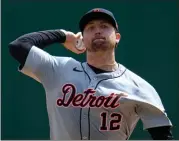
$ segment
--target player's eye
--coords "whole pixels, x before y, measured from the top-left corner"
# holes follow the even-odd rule
[[[94,30],[95,27],[94,26],[90,26],[88,29],[91,31]]]
[[[105,24],[103,24],[102,23],[101,28],[106,29],[104,28],[108,28],[109,27]]]

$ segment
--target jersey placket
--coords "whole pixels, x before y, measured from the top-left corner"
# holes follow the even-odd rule
[[[90,140],[90,135],[91,137],[90,132],[91,129],[90,124],[90,120],[93,120],[91,119],[90,118],[90,108],[85,107],[87,108],[82,108],[81,111],[81,136],[82,140]],[[88,88],[94,89],[94,90],[96,89],[98,84],[100,83],[98,82],[106,78],[111,78],[111,74],[107,75],[109,76],[103,75],[96,75],[87,65],[86,63],[85,67],[86,73],[89,77],[90,81]]]
[[[90,108],[82,108],[81,111],[82,109],[81,114],[81,129],[82,139],[84,140],[88,140],[89,132],[90,132],[89,129],[89,124],[88,109]]]
[[[80,110],[82,110],[81,113],[81,131],[82,139],[85,140],[90,140],[90,111],[89,111],[90,109],[86,107],[85,107]],[[98,81],[97,77],[93,77],[91,80],[91,81],[88,87],[89,88],[95,89],[95,85],[96,86],[98,82],[97,79]]]

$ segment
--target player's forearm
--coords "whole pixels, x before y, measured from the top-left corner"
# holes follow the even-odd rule
[[[160,127],[157,127],[148,129],[149,132],[153,140],[173,140],[174,139],[172,134],[171,127],[169,126],[164,126]]]
[[[32,47],[33,46],[34,46],[38,47],[42,49],[49,45],[56,43],[64,43],[66,39],[66,37],[65,33],[60,30],[45,30],[47,31],[43,31],[35,32],[23,35],[18,38],[9,44],[9,51],[12,56],[22,65],[24,65],[25,62],[29,52]]]

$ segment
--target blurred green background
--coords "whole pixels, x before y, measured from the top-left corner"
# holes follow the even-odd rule
[[[97,7],[102,7],[111,10],[114,14],[118,22],[120,31],[122,37],[117,50],[116,51],[116,59],[121,63],[142,77],[155,87],[161,98],[168,114],[174,126],[173,131],[175,139],[179,139],[178,131],[179,127],[178,104],[179,97],[178,88],[179,84],[178,77],[178,47],[179,31],[178,26],[179,24],[178,19],[179,15],[178,8],[178,4],[177,0],[165,1],[148,1],[130,0],[124,1],[110,0],[86,1],[74,0],[76,1],[64,0],[24,1],[2,0],[2,47],[1,51],[2,59],[2,116],[1,120],[2,126],[1,131],[2,139],[14,140],[15,139],[24,139],[28,140],[33,139],[49,139],[49,128],[45,100],[45,94],[42,86],[32,79],[18,72],[17,69],[18,64],[9,54],[7,44],[19,36],[26,33],[42,30],[53,29],[62,29],[70,30],[74,32],[78,32],[78,22],[81,16],[90,9]],[[81,55],[74,54],[68,51],[59,44],[57,44],[45,49],[53,55],[70,56],[85,62],[85,54]],[[145,131],[143,131],[141,122],[139,122],[130,139],[140,140],[141,139],[150,139],[149,134]]]

